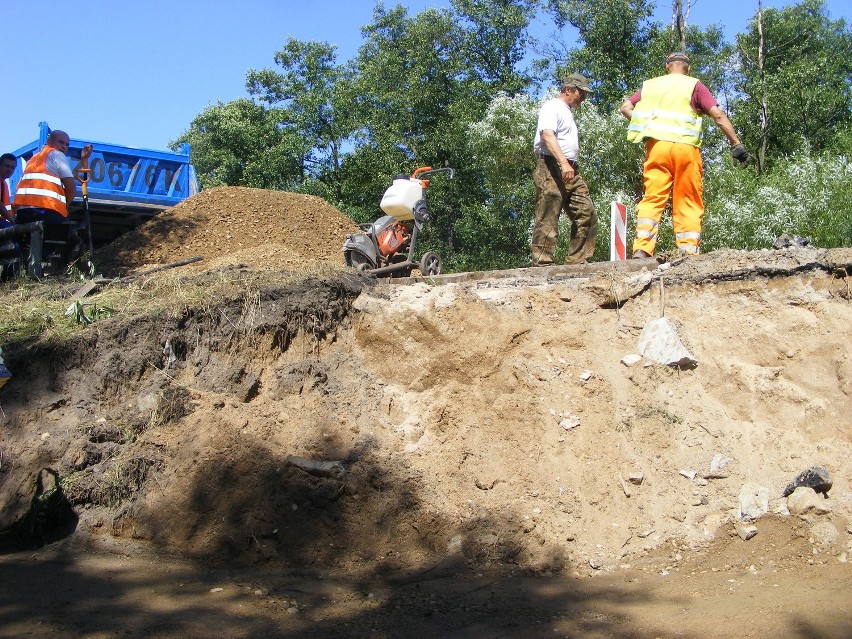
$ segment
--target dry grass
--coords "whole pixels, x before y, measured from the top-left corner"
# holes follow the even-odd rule
[[[101,322],[128,315],[157,314],[177,316],[195,308],[214,309],[222,299],[244,298],[244,320],[253,320],[257,311],[260,290],[265,287],[296,284],[309,277],[328,275],[339,272],[340,268],[321,264],[313,267],[280,272],[228,267],[186,274],[176,270],[164,271],[125,282],[117,280],[101,283],[98,288],[82,300],[91,314],[98,315],[98,309],[110,309],[111,315],[95,320]],[[74,295],[86,281],[70,277],[55,277],[40,281],[20,277],[0,284],[0,342],[5,347],[38,341],[60,341],[87,329],[87,325],[79,323],[73,313],[66,315]]]

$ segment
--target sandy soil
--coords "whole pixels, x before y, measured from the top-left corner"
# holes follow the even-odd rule
[[[594,269],[533,269],[484,277],[389,282],[352,272],[328,273],[352,224],[325,203],[253,190],[210,190],[159,219],[202,216],[233,193],[229,210],[252,210],[277,228],[301,228],[301,201],[314,206],[313,231],[295,243],[245,225],[198,224],[206,235],[199,245],[177,232],[159,233],[155,248],[145,227],[100,253],[120,273],[187,258],[207,246],[204,265],[156,277],[244,277],[243,289],[214,308],[186,308],[165,316],[118,314],[60,348],[36,344],[3,355],[16,377],[2,390],[0,553],[0,636],[111,637],[262,636],[527,637],[848,637],[852,632],[849,555],[852,550],[852,363],[850,359],[850,250],[721,251],[659,269],[655,262]],[[698,366],[680,370],[643,359],[626,366],[646,323],[663,315],[675,322]],[[799,472],[817,464],[830,470],[834,486],[806,514],[790,514],[784,488]],[[256,284],[250,273],[269,268],[281,242],[281,255],[302,271],[325,265],[325,270],[296,284]],[[59,472],[63,501],[33,514],[33,480],[45,466]],[[752,522],[741,517],[741,494],[763,493],[769,512]],[[757,535],[744,542],[736,525],[754,525]]]

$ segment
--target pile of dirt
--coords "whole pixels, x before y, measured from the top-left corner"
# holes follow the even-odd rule
[[[317,264],[343,265],[341,248],[345,235],[357,231],[357,226],[344,214],[320,198],[309,195],[242,187],[219,187],[203,191],[164,211],[138,228],[95,252],[92,259],[98,269],[106,275],[126,275],[132,271],[201,256],[205,259],[194,265],[183,267],[185,271],[201,270],[232,264],[244,264],[256,269],[273,270],[305,269]]]

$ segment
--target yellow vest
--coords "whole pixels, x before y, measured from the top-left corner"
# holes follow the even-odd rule
[[[648,80],[643,83],[640,101],[635,105],[626,136],[629,141],[640,143],[649,138],[687,144],[697,147],[701,147],[702,135],[702,117],[693,110],[690,102],[698,79],[681,74],[669,74]]]

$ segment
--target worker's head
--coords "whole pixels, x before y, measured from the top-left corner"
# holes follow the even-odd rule
[[[6,179],[10,177],[14,171],[17,165],[17,159],[12,153],[5,153],[0,156],[0,179]]]
[[[574,73],[562,79],[560,93],[565,96],[566,100],[571,107],[576,107],[586,98],[591,91],[586,77],[579,73]]]
[[[674,52],[669,54],[665,60],[665,68],[667,73],[672,74],[670,73],[688,74],[690,70],[690,59],[684,52]]]
[[[66,154],[68,152],[70,141],[68,134],[60,130],[53,130],[48,136],[47,141],[47,145],[52,147]]]

